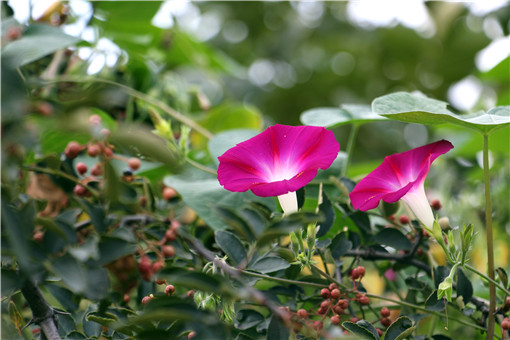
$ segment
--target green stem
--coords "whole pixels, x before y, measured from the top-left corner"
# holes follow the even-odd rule
[[[95,198],[99,198],[99,195],[97,191],[91,187],[87,185],[80,182],[80,180],[62,171],[49,168],[38,167],[34,166],[23,166],[21,167],[25,170],[43,173],[61,177],[65,178],[87,189]]]
[[[494,314],[496,303],[496,295],[495,286],[493,283],[495,277],[494,272],[494,252],[493,241],[492,218],[492,213],[490,193],[489,161],[488,138],[488,134],[483,134],[483,168],[484,174],[485,196],[485,208],[487,243],[488,269],[489,278],[492,280],[489,284],[490,299],[488,321],[488,326],[486,339],[492,340],[494,336],[495,320]]]
[[[294,284],[300,286],[308,286],[320,288],[325,288],[328,286],[326,285],[317,283],[307,282],[295,280],[286,279],[282,278],[274,277],[267,275],[249,271],[244,270],[240,270],[242,273],[248,275],[256,277],[273,281],[291,284]]]
[[[346,286],[341,282],[337,280],[330,275],[325,272],[319,268],[315,265],[314,264],[310,264],[310,266],[319,272],[319,273],[330,281],[336,283],[338,287],[340,287],[344,289],[350,289]]]
[[[215,135],[188,117],[184,115],[162,102],[152,97],[123,84],[112,81],[106,79],[94,78],[61,77],[60,78],[48,81],[43,81],[44,83],[63,82],[73,82],[78,83],[97,82],[117,86],[124,90],[125,92],[134,97],[138,98],[159,108],[170,116],[183,124],[184,124],[206,137],[206,138],[210,139]]]
[[[503,286],[496,281],[492,279],[486,275],[478,271],[477,269],[466,264],[463,267],[468,270],[476,274],[484,279],[490,283],[491,283],[504,292],[509,295],[510,295],[510,290],[508,290]]]
[[[217,176],[217,171],[201,164],[189,158],[185,158],[186,162],[187,162],[191,165],[205,172],[207,172],[216,176]]]
[[[345,176],[347,173],[349,165],[352,155],[357,135],[359,129],[359,125],[355,123],[354,123],[350,132],[347,146],[346,150],[347,154],[347,158],[345,162],[345,165],[342,170],[342,176]]]

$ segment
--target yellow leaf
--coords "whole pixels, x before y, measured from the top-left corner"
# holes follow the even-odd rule
[[[11,320],[15,326],[20,336],[22,335],[21,331],[23,324],[23,319],[16,306],[12,299],[9,303],[8,310],[9,316]]]

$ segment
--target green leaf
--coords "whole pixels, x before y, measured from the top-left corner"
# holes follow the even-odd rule
[[[217,230],[215,233],[215,238],[216,242],[222,251],[227,254],[229,258],[235,265],[239,265],[246,257],[246,252],[244,247],[241,241],[233,234],[227,231]]]
[[[385,118],[372,112],[371,107],[367,105],[347,104],[337,108],[323,107],[310,109],[302,113],[300,117],[301,122],[306,125],[327,127],[325,128],[331,128],[345,124],[358,123],[365,123],[380,120],[385,120]]]
[[[226,207],[217,206],[213,208],[225,223],[233,229],[235,233],[245,240],[251,242],[255,240],[255,233],[245,219],[238,214],[236,210]]]
[[[346,329],[352,334],[361,338],[361,339],[378,340],[375,335],[371,332],[365,327],[349,321],[347,321],[342,323],[342,326]]]
[[[373,334],[376,338],[378,340],[379,340],[379,335],[376,329],[372,324],[365,320],[361,320],[356,323],[356,324],[362,327],[363,327]]]
[[[124,239],[116,237],[108,236],[103,236],[100,241],[98,245],[99,251],[99,259],[93,264],[98,265],[104,265],[109,263],[117,259],[129,254],[133,254],[136,250],[136,244],[128,242]]]
[[[85,292],[85,295],[88,299],[97,301],[106,297],[108,294],[110,286],[110,280],[107,272],[105,268],[99,267],[93,268],[88,268],[87,273],[87,282],[88,288]]]
[[[80,41],[80,39],[66,34],[60,29],[56,27],[42,24],[31,24],[24,32],[21,38],[13,41],[3,46],[1,52],[2,62],[8,62],[10,66],[16,68],[27,64],[42,58],[47,55],[69,46],[74,45]]]
[[[323,220],[317,215],[313,213],[305,213],[301,212],[299,213],[295,213],[289,216],[286,216],[281,220],[271,224],[257,239],[257,245],[260,246],[273,241],[277,238],[284,236],[311,223],[318,223]]]
[[[388,118],[405,122],[432,125],[449,123],[470,128],[484,134],[489,134],[510,124],[510,106],[495,107],[487,112],[483,112],[467,115],[458,115],[449,110],[446,102],[441,101],[429,98],[420,93],[397,92],[377,98],[372,103],[372,107],[373,111]]]
[[[333,239],[330,246],[329,247],[331,251],[331,253],[334,259],[337,259],[341,257],[347,253],[352,247],[352,243],[348,238],[346,233],[342,232],[342,233],[337,234]]]
[[[206,117],[198,122],[208,130],[214,133],[235,129],[250,130],[260,130],[263,126],[263,121],[262,116],[256,107],[251,106],[247,106],[243,104],[224,104],[208,111]],[[206,141],[204,137],[195,133],[192,138],[194,144],[200,146],[205,145]]]
[[[394,322],[389,326],[385,334],[384,340],[401,340],[405,338],[410,336],[415,329],[417,327],[413,325],[412,320],[405,316],[401,316]]]
[[[276,340],[289,339],[290,333],[287,327],[281,322],[277,316],[273,315],[269,324],[267,331],[267,340]]]
[[[65,254],[55,260],[52,264],[52,266],[56,274],[60,276],[69,289],[76,293],[82,293],[86,291],[87,287],[87,274],[85,269],[82,264],[69,254]]]
[[[235,327],[240,330],[245,330],[255,326],[259,324],[265,320],[264,316],[258,312],[254,310],[248,309],[241,309],[236,314],[236,318]]]
[[[287,261],[280,257],[274,256],[267,256],[257,260],[256,262],[250,265],[248,269],[262,273],[270,273],[285,269],[291,265]]]
[[[500,267],[499,266],[496,270],[499,279],[505,288],[506,287],[508,286],[508,276],[504,268]]]
[[[324,235],[329,231],[335,220],[336,216],[334,209],[329,199],[324,191],[322,191],[322,202],[319,206],[319,211],[324,217],[324,221],[318,224],[320,228],[315,237],[320,237]]]
[[[227,206],[235,210],[240,210],[244,205],[246,201],[257,201],[269,207],[274,211],[276,209],[274,197],[259,197],[254,195],[250,192],[238,193],[230,192],[221,187],[216,177],[199,171],[195,169],[186,168],[181,175],[169,176],[165,177],[164,182],[167,185],[175,188],[181,196],[184,202],[190,207],[214,230],[225,229],[226,225],[218,216],[216,211],[211,207],[218,206]]]
[[[457,269],[457,286],[456,288],[457,292],[457,296],[462,296],[463,298],[464,303],[468,303],[471,299],[473,295],[473,287],[470,281],[462,269],[458,268],[460,269]]]
[[[438,299],[437,294],[437,290],[436,290],[430,294],[425,303],[425,307],[427,310],[436,311],[440,311],[444,310],[445,306],[445,300],[443,299]]]
[[[209,151],[215,163],[220,164],[217,158],[227,151],[229,149],[233,147],[239,143],[247,140],[257,135],[259,131],[251,129],[235,129],[226,131],[217,134],[209,141],[208,146]]]
[[[385,228],[380,231],[374,236],[374,240],[379,243],[383,245],[389,246],[398,250],[411,250],[412,245],[408,238],[404,235],[398,230],[394,228]]]
[[[222,294],[225,299],[232,295],[233,291],[232,287],[225,284],[221,277],[201,272],[191,272],[187,270],[174,268],[166,268],[161,271],[158,277],[165,278],[170,282],[176,286],[182,286],[190,289],[194,289],[212,293]]]
[[[1,270],[1,295],[5,297],[12,294],[21,288],[22,283],[19,276],[15,270],[9,269],[2,267]]]

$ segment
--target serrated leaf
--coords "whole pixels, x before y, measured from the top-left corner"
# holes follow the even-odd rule
[[[413,323],[412,320],[405,316],[401,316],[394,322],[389,326],[385,334],[384,340],[401,340],[406,337],[410,336],[416,327],[413,327]]]
[[[398,250],[411,250],[412,245],[408,238],[404,235],[398,230],[394,228],[385,228],[380,231],[374,236],[374,240],[379,243],[383,245],[389,246]]]
[[[239,265],[246,257],[246,252],[244,247],[241,241],[233,234],[227,231],[217,230],[215,233],[216,242],[222,251],[227,254],[229,258],[235,265]]]
[[[247,269],[255,271],[262,273],[270,273],[285,269],[289,267],[291,264],[282,258],[275,256],[267,256],[259,259]]]
[[[300,117],[301,122],[306,125],[327,127],[325,128],[331,128],[345,124],[358,123],[362,123],[379,120],[385,120],[385,118],[372,112],[371,107],[367,105],[347,104],[340,107],[341,108],[329,107],[321,107],[308,110],[302,113]]]
[[[356,324],[360,326],[365,328],[375,336],[377,340],[379,340],[379,335],[376,329],[372,324],[365,320],[361,320],[356,323]]]
[[[348,321],[342,323],[342,326],[354,335],[359,337],[363,339],[375,340],[379,339],[375,337],[373,333],[372,333],[366,328],[355,323]]]
[[[372,111],[388,118],[405,122],[432,125],[449,123],[470,128],[484,134],[489,134],[500,128],[510,125],[510,106],[495,107],[487,112],[482,112],[466,115],[457,115],[448,109],[448,103],[441,101],[429,98],[420,93],[397,92],[377,98],[372,103]]]

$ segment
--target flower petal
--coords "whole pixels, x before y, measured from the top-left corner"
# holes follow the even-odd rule
[[[245,191],[251,189],[257,196],[278,196],[298,189],[310,182],[316,174],[319,168],[324,169],[328,168],[336,158],[340,147],[332,132],[321,127],[277,125],[270,127],[260,134],[230,149],[218,158],[220,162],[218,169],[218,181],[229,191]]]
[[[349,195],[354,209],[359,209],[363,211],[369,210],[375,208],[381,200],[391,203],[396,201],[403,197],[407,192],[417,190],[421,187],[429,171],[431,163],[439,156],[449,151],[454,146],[446,140],[441,140],[436,142],[401,153],[392,155],[385,157],[384,162],[360,181]]]

